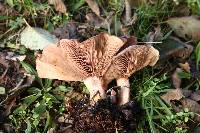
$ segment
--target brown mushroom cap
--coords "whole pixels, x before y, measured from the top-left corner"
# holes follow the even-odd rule
[[[51,44],[53,45],[50,45],[44,49],[42,54],[37,57],[36,62],[36,67],[38,74],[39,77],[42,78],[56,79],[70,81],[79,81],[86,77],[81,73],[77,70],[72,67],[69,62],[66,62],[64,57],[62,56],[62,52],[61,48],[57,45]]]
[[[44,78],[56,79],[68,81],[84,81],[84,82],[90,93],[90,99],[96,101],[101,98],[105,98],[105,90],[108,82],[102,78],[106,72],[111,63],[113,57],[117,52],[124,44],[122,40],[117,37],[109,35],[105,33],[102,33],[85,41],[80,43],[76,40],[72,40],[64,39],[60,40],[59,45],[50,45],[44,49],[42,55],[39,56],[36,61],[36,67],[39,77]]]
[[[102,33],[85,41],[81,43],[80,43],[76,40],[70,40],[66,39],[60,40],[59,44],[57,45],[50,45],[45,48],[41,56],[37,58],[36,63],[36,68],[38,72],[39,77],[44,78],[57,79],[69,81],[81,81],[87,78],[88,77],[94,77],[92,76],[102,77],[107,70],[110,64],[113,57],[116,53],[123,45],[123,41],[117,37],[104,33]]]
[[[116,79],[123,78],[127,78],[132,74],[137,71],[143,68],[148,65],[152,66],[155,65],[155,64],[159,58],[159,53],[156,49],[149,45],[132,45],[134,46],[129,46],[129,47],[123,50],[114,57],[110,66],[108,69],[107,73],[103,77],[107,80],[105,81],[111,82],[109,81],[115,78]]]

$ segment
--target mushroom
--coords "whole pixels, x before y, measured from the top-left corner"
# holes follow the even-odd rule
[[[123,45],[123,41],[117,37],[109,35],[105,33],[102,33],[98,35],[80,43],[76,40],[72,40],[64,39],[60,40],[59,44],[55,45],[49,45],[44,49],[42,54],[40,54],[36,60],[36,67],[39,77],[42,78],[56,79],[68,81],[83,81],[90,93],[90,99],[96,102],[98,99],[105,98],[105,91],[107,87],[108,82],[103,77],[111,63],[112,58]]]
[[[149,65],[150,66],[154,66],[158,60],[159,58],[159,51],[149,45],[131,45],[133,46],[129,46],[126,48],[122,49],[114,56],[110,66],[109,67],[106,74],[104,76],[105,81],[109,82],[113,79],[116,79],[118,87],[119,86],[121,86],[121,88],[119,91],[120,96],[119,97],[119,104],[122,105],[128,102],[129,101],[130,93],[130,85],[128,77],[132,75],[135,72]]]

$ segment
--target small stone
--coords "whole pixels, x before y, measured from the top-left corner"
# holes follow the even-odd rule
[[[5,88],[4,87],[0,87],[0,94],[5,94],[6,92],[5,93]]]

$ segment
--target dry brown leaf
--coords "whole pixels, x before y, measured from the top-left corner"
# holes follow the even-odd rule
[[[98,16],[100,16],[100,10],[98,5],[96,1],[97,0],[85,0],[93,12]]]
[[[179,17],[188,16],[189,16],[190,12],[190,8],[185,4],[180,4],[178,5],[174,8],[175,16]]]
[[[173,100],[179,100],[184,97],[182,93],[181,89],[177,89],[179,88],[172,90],[169,91],[165,94],[160,97],[166,102],[166,103],[171,104],[170,101]]]
[[[59,39],[77,39],[78,37],[78,33],[77,26],[78,26],[76,22],[72,21],[70,22],[66,23],[68,24],[63,24],[53,30],[52,34],[54,35]]]
[[[171,55],[175,58],[179,57],[180,58],[184,59],[188,58],[191,54],[193,50],[193,46],[191,45],[185,44],[183,49],[178,51],[172,54],[174,55]]]
[[[186,39],[200,40],[200,21],[197,17],[193,16],[187,16],[189,17],[172,18],[168,19],[167,22],[170,26],[175,32],[178,36]]]
[[[65,5],[63,1],[61,0],[48,0],[48,2],[50,5],[54,5],[56,11],[63,13],[66,13],[67,10]]]
[[[184,70],[187,72],[190,72],[190,66],[188,62],[184,62],[186,63],[179,63],[179,66]]]
[[[88,13],[87,15],[86,13],[86,18],[89,23],[93,25],[97,28],[101,28],[99,27],[106,28],[108,27],[106,26],[104,27],[105,26],[102,27],[103,22],[104,22],[104,19],[102,17],[98,17],[96,14],[92,13]]]
[[[92,13],[88,13],[86,16],[86,18],[88,22],[89,24],[90,22],[90,24],[95,26],[95,28],[100,28],[101,27],[102,28],[109,29],[112,22],[112,20],[114,12],[110,12],[107,17],[106,19],[105,17],[105,19],[101,17],[96,15],[97,14]]]
[[[196,114],[194,119],[198,121],[200,121],[200,103],[199,105],[196,101],[186,98],[185,98],[181,100],[180,101],[182,105],[182,108],[188,108],[191,112],[198,113]]]
[[[181,78],[179,78],[178,73],[182,72],[182,69],[178,68],[177,67],[175,71],[172,75],[172,80],[173,84],[176,89],[180,88],[181,84]]]
[[[198,102],[199,100],[200,102],[200,95],[198,93],[194,92],[193,92],[190,97],[190,99],[191,99]]]

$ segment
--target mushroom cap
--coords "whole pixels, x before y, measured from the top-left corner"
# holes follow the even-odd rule
[[[38,72],[39,77],[44,78],[56,79],[70,81],[81,81],[87,78],[88,77],[94,77],[92,76],[102,77],[106,72],[111,63],[113,57],[117,52],[123,45],[124,44],[122,40],[115,36],[111,36],[111,35],[104,33],[100,34],[80,43],[77,40],[61,39],[58,45],[50,45],[46,47],[43,51],[42,55],[39,56],[36,60],[36,68]]]
[[[61,48],[57,45],[51,44],[43,50],[42,54],[38,55],[37,59],[36,60],[36,67],[38,75],[41,78],[57,79],[61,80],[72,81],[78,81],[83,79],[81,78],[85,78],[85,75],[80,72],[74,68],[73,67],[69,62],[65,61],[66,59],[62,56],[62,52]]]
[[[113,79],[126,78],[127,78],[133,74],[135,72],[149,65],[151,66],[155,65],[159,58],[159,51],[149,45],[133,45],[126,48],[119,53],[114,57],[110,66],[107,71],[107,72],[104,76],[104,77],[108,83],[109,82]]]

